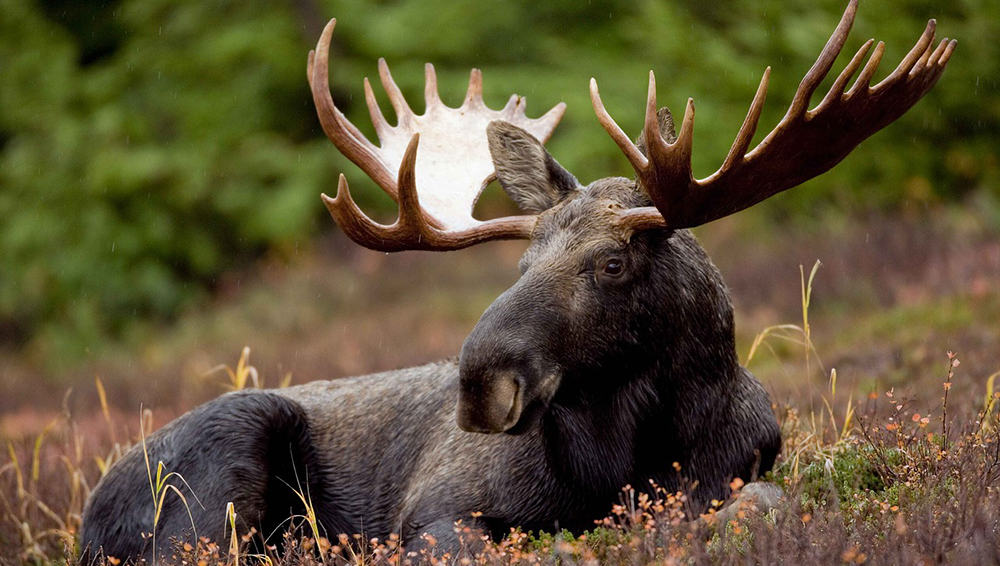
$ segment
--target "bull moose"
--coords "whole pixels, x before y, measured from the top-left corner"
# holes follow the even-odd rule
[[[607,512],[623,485],[679,487],[675,463],[695,487],[690,496],[695,507],[727,496],[732,478],[750,479],[770,469],[780,448],[780,435],[769,397],[757,379],[739,363],[735,348],[733,307],[722,277],[688,229],[734,213],[829,170],[862,141],[906,112],[937,83],[957,42],[934,42],[934,19],[894,72],[871,87],[885,44],[864,43],[813,110],[809,101],[844,46],[857,9],[857,0],[851,0],[837,28],[799,86],[783,120],[751,150],[771,71],[766,69],[748,113],[719,171],[697,180],[691,170],[694,106],[689,98],[678,133],[666,108],[657,110],[655,80],[651,71],[643,130],[634,144],[607,113],[593,78],[589,89],[598,120],[635,169],[636,178],[608,177],[583,185],[542,147],[566,110],[563,103],[536,120],[526,117],[524,99],[514,95],[499,112],[483,104],[481,72],[474,70],[461,108],[448,108],[439,99],[433,65],[426,65],[426,113],[412,112],[382,59],[378,71],[399,121],[394,127],[383,117],[367,79],[364,91],[380,146],[373,145],[336,107],[329,91],[329,50],[335,20],[330,20],[309,59],[308,75],[320,121],[331,142],[399,203],[398,221],[387,226],[374,223],[357,207],[341,174],[336,198],[322,197],[337,224],[357,243],[377,251],[453,250],[497,239],[529,239],[517,282],[492,303],[465,341],[460,356],[424,366],[274,390],[231,392],[180,417],[128,452],[103,478],[86,504],[81,542],[86,552],[124,558],[160,555],[175,541],[197,536],[225,540],[227,503],[236,511],[238,532],[279,533],[291,515],[305,512],[298,494],[307,493],[322,529],[329,535],[360,533],[383,540],[393,532],[411,549],[433,536],[444,550],[460,544],[453,523],[460,519],[496,537],[516,526],[527,529],[586,528]],[[178,497],[167,497],[156,524],[158,549],[144,535],[155,527],[146,462],[158,462],[187,479],[175,487],[187,496],[191,515]],[[504,190],[527,215],[479,221],[471,215],[478,196],[494,174]]]

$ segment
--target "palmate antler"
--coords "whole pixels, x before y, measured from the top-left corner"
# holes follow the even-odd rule
[[[694,179],[691,168],[694,109],[693,99],[689,99],[677,139],[671,143],[661,137],[657,116],[655,78],[650,74],[644,131],[646,156],[617,125],[604,108],[595,79],[591,79],[591,98],[600,122],[632,164],[640,183],[656,206],[624,211],[618,221],[635,231],[656,227],[684,228],[697,226],[740,211],[829,170],[864,140],[902,115],[930,90],[941,75],[958,42],[944,39],[934,48],[935,20],[930,20],[924,33],[893,73],[872,88],[869,84],[885,50],[880,41],[852,88],[844,90],[873,44],[871,39],[861,47],[816,108],[808,110],[809,100],[830,69],[845,43],[857,10],[858,0],[851,0],[840,22],[814,65],[804,77],[784,118],[754,149],[747,153],[764,104],[771,67],[767,67],[745,120],[720,170],[703,179]]]
[[[331,214],[348,236],[365,247],[381,251],[396,251],[408,249],[439,250],[459,249],[489,240],[528,238],[535,224],[535,216],[512,216],[480,222],[472,216],[473,208],[484,187],[495,174],[487,145],[486,128],[491,121],[503,120],[523,128],[543,142],[548,139],[566,109],[562,102],[539,119],[526,118],[524,98],[513,94],[505,107],[498,111],[487,108],[482,97],[482,77],[478,68],[472,71],[468,92],[462,106],[456,109],[445,106],[440,100],[433,65],[426,64],[426,112],[415,116],[392,77],[383,58],[379,60],[380,78],[398,118],[397,126],[389,125],[378,106],[369,81],[364,79],[366,99],[380,145],[376,147],[335,107],[329,88],[328,56],[331,38],[336,22],[335,18],[327,24],[314,52],[309,55],[308,75],[319,117],[326,134],[342,153],[357,165],[399,204],[399,217],[394,224],[387,226],[374,222],[361,211],[352,198],[345,177],[340,175],[337,197],[322,196]]]

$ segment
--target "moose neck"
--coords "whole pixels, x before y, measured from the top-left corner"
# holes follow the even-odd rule
[[[553,399],[542,425],[552,462],[581,482],[602,491],[619,488],[638,474],[647,478],[662,475],[660,468],[688,459],[681,447],[704,441],[704,426],[695,427],[689,423],[720,423],[728,409],[731,386],[742,371],[736,357],[732,305],[719,272],[689,232],[681,230],[672,234],[650,235],[649,247],[656,257],[651,267],[649,300],[630,321],[638,334],[634,343],[597,365],[573,370],[563,377],[564,385]],[[647,449],[658,454],[645,454],[643,444],[651,444]]]
[[[644,347],[644,359],[650,360],[644,373],[656,383],[661,395],[679,397],[723,393],[741,371],[736,351],[733,307],[728,291],[720,273],[693,235],[686,230],[679,230],[669,235],[653,236],[651,246],[655,251],[656,261],[650,272],[651,285],[654,289],[646,309],[649,313],[644,322],[645,335],[641,342]]]

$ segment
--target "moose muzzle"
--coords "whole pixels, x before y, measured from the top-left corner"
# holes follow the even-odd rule
[[[544,412],[559,386],[562,376],[553,360],[551,343],[558,330],[560,317],[557,310],[544,301],[546,295],[530,277],[523,277],[518,283],[498,298],[485,312],[464,343],[460,361],[459,395],[456,411],[457,423],[460,428],[470,432],[519,434],[530,430]]]

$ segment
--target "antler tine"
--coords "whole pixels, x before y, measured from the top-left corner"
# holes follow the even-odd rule
[[[565,103],[561,102],[535,121],[546,133],[540,139],[541,143],[546,143],[553,133],[556,126],[561,120],[565,112],[567,107]],[[517,106],[521,108],[522,115],[526,104],[526,97],[521,97],[522,103]]]
[[[329,50],[333,31],[337,20],[332,18],[323,31],[315,51],[310,52],[308,69],[310,84],[319,119],[326,135],[342,153],[363,170],[384,190],[395,198],[396,192],[396,181],[380,163],[377,150],[353,124],[344,117],[333,101],[329,86]]]
[[[369,79],[366,77],[363,82],[366,102],[373,125],[375,128],[377,137],[381,140],[386,138],[391,127],[385,118],[382,112],[374,93]]]
[[[471,70],[468,88],[466,96],[462,106],[464,108],[483,106],[484,104],[482,96],[483,92],[482,74],[480,70],[475,68]]]
[[[653,160],[655,155],[658,153],[662,154],[668,144],[667,140],[664,140],[660,132],[657,107],[657,92],[654,72],[650,69],[649,74],[647,93],[647,100],[645,109],[643,130],[646,143],[647,155],[647,160]]]
[[[755,134],[766,98],[771,69],[769,65],[765,70],[747,115],[724,162],[719,171],[722,173],[732,168],[738,161],[743,159]]]
[[[439,106],[443,104],[440,98],[438,88],[436,72],[432,63],[425,63],[425,101],[426,103],[425,114],[430,113],[432,108]]]
[[[786,119],[803,115],[807,111],[809,102],[816,89],[829,72],[843,47],[854,21],[859,0],[851,0],[837,27],[814,64],[802,80],[787,114]]]
[[[590,89],[592,104],[601,125],[628,159],[635,171],[645,170],[648,166],[648,160],[608,113],[601,99],[596,79],[591,77]]]
[[[860,66],[865,56],[868,52],[875,41],[870,38],[856,53],[850,62],[836,79],[824,98],[816,108],[809,112],[810,116],[821,111],[827,106],[832,104],[843,96],[847,84]]]
[[[668,224],[675,224],[675,218],[684,218],[686,203],[677,197],[685,193],[684,187],[692,187],[695,183],[692,171],[693,130],[695,115],[694,101],[689,97],[680,129],[674,142],[668,144],[656,130],[653,144],[647,134],[647,150],[650,166],[646,171],[637,171],[637,178],[656,208],[661,213]]]
[[[693,145],[693,130],[695,118],[695,107],[693,98],[688,98],[680,129],[677,135],[677,139],[673,145],[676,146],[678,154],[677,158],[679,167],[683,168],[681,176],[686,175],[688,179],[693,180],[691,173],[691,161]]]
[[[336,197],[332,199],[325,194],[321,194],[321,198],[331,215],[344,232],[353,240],[367,247],[371,248],[386,245],[385,227],[374,222],[364,214],[353,199],[345,176],[340,173]]]
[[[923,53],[914,66],[908,74],[913,75],[917,73],[925,67],[930,57],[932,52],[935,48],[933,38],[930,39]]]
[[[325,116],[320,116],[321,120],[325,118],[331,118],[337,126],[344,127],[352,137],[357,138],[353,141],[363,140],[364,136],[343,115],[336,107],[332,99],[332,95],[329,90],[329,69],[328,60],[330,43],[336,22],[333,17],[324,29],[316,50],[310,50],[307,65],[308,79],[315,98],[318,90],[320,95],[317,104],[324,106],[323,110],[327,111]],[[326,85],[325,93],[321,85]],[[318,56],[320,65],[316,65]]]
[[[957,46],[958,41],[953,39],[950,42],[944,53],[942,55],[937,64],[938,66],[942,68],[946,65],[952,54]]]
[[[414,239],[418,245],[424,240],[431,244],[439,232],[436,228],[428,223],[421,210],[416,189],[415,176],[416,153],[419,142],[419,133],[413,135],[405,151],[400,168],[397,183],[398,189],[399,216],[393,224],[387,226],[376,223],[365,214],[352,198],[346,178],[343,174],[340,175],[337,196],[331,200],[325,193],[322,197],[328,210],[347,235],[357,242],[367,247],[384,251],[396,251],[412,248]]]
[[[870,89],[870,82],[880,63],[885,50],[885,42],[879,41],[876,45],[875,49],[855,83],[847,93],[846,98],[851,99],[857,92]]]
[[[425,231],[434,229],[428,226],[420,207],[416,186],[416,177],[415,173],[416,157],[420,134],[415,132],[406,148],[399,170],[398,180],[399,192],[399,217],[396,223],[406,232],[411,232],[419,238]]]
[[[655,74],[650,70],[643,134],[648,166],[636,169],[637,179],[655,206],[666,218],[676,212],[676,195],[670,192],[680,186],[690,186],[693,181],[691,160],[693,144],[693,131],[695,112],[693,99],[689,97],[679,133],[672,142],[664,139],[661,133],[657,108]]]
[[[943,38],[930,57],[929,61],[927,61],[926,65],[937,65],[940,58],[943,54],[947,47],[950,43],[949,38]]]
[[[522,97],[516,94],[512,94],[505,105],[500,111],[503,116],[512,116],[517,107],[520,105],[520,101]]]
[[[402,92],[393,79],[387,63],[383,57],[378,60],[379,74],[383,87],[388,95],[391,104],[397,116],[397,127],[411,121],[414,114],[406,101]]]
[[[323,105],[325,110],[330,109],[325,117],[332,118],[336,125],[344,129],[354,142],[363,144],[367,142],[364,136],[340,111],[334,104],[329,88],[329,65],[328,61],[330,42],[336,22],[335,18],[329,22],[319,43],[316,50],[310,50],[310,65],[308,65],[310,85],[314,92],[314,100],[316,96],[315,90],[319,88],[321,96],[319,103]],[[316,66],[318,56],[320,65]],[[327,85],[324,90],[321,85]],[[368,147],[374,147],[368,142]],[[324,116],[320,116],[322,122]]]
[[[662,193],[668,183],[657,183],[657,173],[659,169],[649,165],[657,163],[657,160],[674,162],[674,153],[670,150],[675,149],[663,137],[660,132],[657,108],[655,74],[650,69],[643,132],[645,142],[647,163],[646,167],[635,169],[639,181],[646,189],[647,194],[659,210],[665,210],[668,202]]]
[[[879,83],[872,88],[877,91],[887,85],[895,83],[910,72],[924,54],[928,46],[932,43],[936,28],[936,20],[930,19],[924,31],[914,46],[893,72]]]

